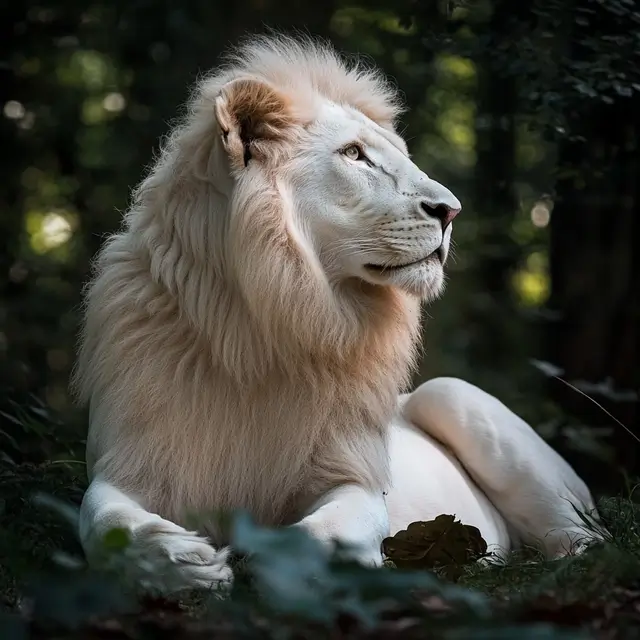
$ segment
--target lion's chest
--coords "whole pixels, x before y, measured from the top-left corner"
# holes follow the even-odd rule
[[[183,422],[184,433],[172,443],[172,452],[163,461],[163,477],[173,479],[162,496],[164,516],[182,520],[189,514],[202,514],[246,510],[261,524],[276,525],[294,521],[322,489],[325,474],[338,473],[337,468],[341,466],[341,449],[347,450],[348,436],[338,437],[343,425],[335,408],[315,408],[302,398],[288,403],[258,402],[251,405],[239,402],[231,405],[212,407],[206,420]],[[174,424],[179,422],[177,414],[173,418]]]

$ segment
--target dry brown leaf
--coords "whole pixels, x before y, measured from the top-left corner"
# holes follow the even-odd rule
[[[413,522],[404,530],[399,531],[396,535],[383,540],[383,548],[385,555],[400,569],[428,569],[445,568],[447,576],[454,578],[459,575],[461,567],[474,561],[487,554],[487,545],[476,527],[463,524],[452,515],[443,514],[430,521]]]

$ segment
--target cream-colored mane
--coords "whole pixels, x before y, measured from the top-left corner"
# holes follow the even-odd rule
[[[239,49],[226,66],[199,83],[182,123],[173,130],[149,174],[135,192],[123,229],[106,243],[100,253],[86,299],[86,316],[75,380],[82,401],[91,403],[91,424],[88,445],[89,470],[143,501],[165,518],[181,520],[188,511],[243,507],[264,523],[291,522],[302,515],[314,495],[350,481],[381,492],[389,481],[385,430],[396,407],[396,397],[409,380],[419,328],[419,301],[400,290],[348,279],[338,284],[329,282],[305,234],[286,183],[280,178],[296,140],[306,132],[321,98],[349,106],[390,132],[399,109],[396,91],[375,71],[346,63],[327,47],[283,38],[254,39]],[[242,127],[256,127],[249,151],[232,131],[233,119],[243,117]],[[260,165],[245,167],[242,158],[248,150]]]

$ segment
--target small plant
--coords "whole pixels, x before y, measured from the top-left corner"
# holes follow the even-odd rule
[[[106,626],[114,639],[135,637],[125,623],[144,630],[147,638],[162,633],[178,638],[202,638],[226,631],[233,637],[325,638],[338,632],[343,638],[360,637],[371,631],[391,637],[550,639],[586,637],[574,621],[568,631],[548,622],[557,621],[564,626],[567,607],[560,598],[547,594],[559,589],[564,579],[575,582],[577,573],[588,576],[584,563],[588,555],[553,564],[528,561],[530,567],[543,567],[544,590],[536,592],[529,586],[498,600],[486,596],[482,580],[489,582],[502,572],[503,577],[511,571],[522,574],[523,566],[512,565],[485,567],[470,562],[486,554],[486,545],[476,529],[462,524],[449,515],[441,515],[433,521],[416,523],[383,543],[399,568],[365,568],[346,560],[345,549],[338,546],[331,551],[298,528],[267,529],[256,525],[245,512],[231,515],[231,544],[239,556],[235,563],[236,579],[231,593],[221,598],[219,594],[188,594],[177,602],[142,594],[123,579],[125,563],[138,562],[126,531],[115,529],[104,538],[104,572],[89,569],[81,558],[68,554],[54,554],[56,570],[41,575],[28,587],[24,614],[0,620],[0,638],[17,640],[35,628],[41,638],[82,638]],[[63,501],[40,495],[36,500],[41,509],[46,507],[77,528],[77,508]],[[456,585],[424,568],[430,565],[439,570],[455,568]],[[148,571],[163,573],[162,565],[147,566]]]

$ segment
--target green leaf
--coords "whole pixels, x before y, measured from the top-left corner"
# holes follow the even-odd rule
[[[107,551],[121,551],[125,549],[129,546],[131,540],[130,533],[126,528],[112,528],[104,536],[102,540],[103,546]]]
[[[397,571],[392,569],[363,567],[345,558],[342,544],[332,556],[327,547],[297,526],[280,529],[268,529],[257,526],[245,512],[235,514],[232,541],[232,548],[248,555],[247,570],[262,602],[272,611],[327,625],[333,624],[341,613],[348,613],[369,629],[374,627],[383,612],[401,604],[415,603],[415,592],[420,591],[438,594],[449,602],[455,603],[475,617],[484,617],[487,612],[486,600],[482,595],[439,580],[435,575],[423,572]]]

